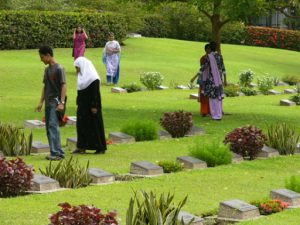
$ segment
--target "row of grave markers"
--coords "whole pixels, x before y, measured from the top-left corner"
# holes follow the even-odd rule
[[[238,199],[225,201],[220,203],[218,216],[215,218],[220,224],[230,222],[238,222],[260,218],[260,214],[258,208]],[[131,163],[130,174],[136,176],[151,177],[163,175],[163,170],[160,166],[144,161]],[[61,190],[57,181],[51,178],[36,174],[34,176],[32,188],[30,193],[44,193],[57,191]],[[270,197],[273,199],[278,199],[288,203],[290,208],[295,208],[300,207],[300,194],[296,192],[286,189],[279,189],[270,191]],[[89,168],[89,173],[92,178],[92,184],[96,185],[113,183],[115,180],[115,175],[98,168]],[[207,167],[205,162],[189,156],[176,157],[178,161],[183,163],[185,169],[202,169]],[[187,212],[181,212],[178,218],[179,220],[183,219],[186,224],[194,218],[193,225],[204,225],[204,219],[193,215]]]

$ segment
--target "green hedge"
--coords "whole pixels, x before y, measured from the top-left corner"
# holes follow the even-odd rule
[[[127,31],[127,25],[125,17],[123,15],[112,13],[85,13],[61,12],[27,11],[0,11],[0,49],[28,49],[37,48],[42,45],[46,44],[55,47],[63,48],[72,46],[73,42],[72,40],[74,28],[80,25],[84,26],[90,38],[87,40],[87,47],[103,47],[107,39],[107,35],[109,31],[114,32],[117,40],[121,41],[126,37]]]

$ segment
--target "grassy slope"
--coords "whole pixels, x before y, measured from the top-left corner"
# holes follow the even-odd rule
[[[267,197],[270,189],[284,187],[284,180],[293,174],[299,173],[299,166],[300,158],[295,156],[220,167],[203,171],[186,172],[154,179],[96,187],[90,187],[83,189],[45,195],[28,196],[11,199],[0,199],[0,214],[1,224],[46,224],[48,214],[57,210],[56,206],[59,202],[68,201],[74,204],[86,203],[95,205],[104,209],[118,208],[123,219],[131,193],[131,188],[164,191],[173,190],[176,194],[178,200],[189,193],[189,200],[185,209],[197,214],[218,208],[218,201],[239,198],[246,200],[253,200]],[[188,99],[189,94],[196,91],[185,91],[173,90],[146,92],[123,95],[110,94],[110,87],[101,86],[106,132],[118,131],[128,118],[159,120],[163,112],[172,110],[183,109],[193,112],[195,123],[205,129],[208,134],[199,138],[186,138],[178,140],[157,141],[123,145],[109,146],[109,150],[106,155],[100,156],[89,155],[79,156],[81,164],[85,164],[89,158],[92,167],[97,166],[112,172],[128,173],[131,160],[147,160],[152,162],[165,159],[173,160],[178,156],[187,154],[189,145],[193,144],[195,139],[200,139],[207,143],[214,139],[222,140],[224,134],[236,127],[247,124],[254,124],[265,129],[267,124],[282,121],[296,125],[299,132],[299,108],[284,108],[277,105],[280,99],[289,96],[263,96],[232,98],[227,98],[224,102],[224,111],[234,114],[230,116],[225,116],[223,122],[216,122],[198,116],[199,105],[196,101]],[[198,57],[202,55],[203,43],[187,42],[163,39],[128,39],[123,50],[122,57],[121,84],[138,81],[140,73],[146,71],[160,71],[166,76],[165,85],[172,83],[186,84],[198,68]],[[24,120],[34,118],[41,119],[42,115],[33,112],[40,95],[43,66],[39,59],[36,49],[24,51],[1,51],[0,78],[0,120],[22,125]],[[286,74],[298,74],[299,53],[281,50],[229,45],[223,45],[223,52],[230,81],[238,81],[238,71],[250,68],[259,74],[267,73],[282,76]],[[70,55],[70,49],[56,49],[55,53],[58,60],[65,66],[68,76],[68,115],[75,115],[76,78]],[[278,224],[285,224],[289,213],[294,221],[300,220],[299,211],[295,210],[263,219],[255,224],[276,224],[269,221],[273,219]],[[87,49],[87,57],[92,59],[104,79],[104,68],[100,61],[101,49]],[[34,165],[37,170],[43,167],[49,163],[40,156],[26,157],[26,162]],[[75,135],[75,127],[64,127],[62,131],[62,140]],[[33,130],[35,140],[46,140],[44,129]],[[38,210],[37,214],[31,213]]]

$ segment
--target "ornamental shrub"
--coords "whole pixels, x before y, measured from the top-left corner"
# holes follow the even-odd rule
[[[180,162],[174,161],[160,161],[158,162],[158,166],[159,166],[163,168],[163,172],[165,173],[169,173],[178,172],[183,170],[183,166]]]
[[[281,212],[282,211],[289,206],[289,204],[278,199],[270,200],[266,199],[268,200],[256,201],[249,203],[253,205],[254,205],[259,208],[259,211],[261,215],[269,215],[275,213]]]
[[[130,199],[129,206],[126,215],[126,225],[147,225],[145,224],[154,225],[158,224],[169,225],[190,225],[192,221],[178,221],[178,216],[180,211],[187,201],[187,197],[186,197],[176,205],[174,203],[174,196],[169,193],[166,195],[163,193],[159,196],[152,192],[148,193],[141,190],[141,195],[140,197],[136,191],[134,197]]]
[[[162,15],[153,14],[151,15],[145,15],[143,19],[143,24],[144,22],[143,28],[139,31],[143,36],[150,37],[167,37],[169,33],[169,25],[166,20]]]
[[[0,157],[0,197],[10,197],[19,195],[23,194],[30,189],[31,185],[31,182],[33,178],[33,167],[31,166],[26,165],[24,161],[20,158],[16,157],[18,158],[11,160],[7,160],[3,157]]]
[[[290,100],[296,103],[296,105],[300,105],[300,93],[299,93],[295,95],[294,95],[289,98]]]
[[[162,118],[160,119],[160,123],[163,128],[170,133],[173,138],[183,137],[191,130],[193,126],[192,113],[188,112],[184,112],[183,110],[178,110],[180,111],[170,112],[164,113]]]
[[[30,155],[32,143],[32,133],[31,133],[26,137],[24,129],[22,129],[13,125],[5,124],[4,124],[0,122],[0,149],[3,153],[4,155],[9,156],[26,155]]]
[[[60,161],[57,165],[53,165],[51,160],[49,166],[46,166],[45,170],[39,169],[41,173],[42,174],[46,176],[50,177],[58,181],[61,187],[70,188],[76,188],[85,187],[89,185],[91,183],[92,179],[89,174],[88,172],[89,166],[89,160],[87,163],[86,167],[83,167],[79,164],[78,159],[74,160],[73,161],[73,157],[70,157],[70,159]]]
[[[297,176],[291,176],[290,179],[286,180],[285,188],[286,186],[286,188],[294,191],[300,193],[300,177],[299,175]]]
[[[249,157],[250,159],[251,160],[255,158],[258,153],[263,147],[267,139],[266,135],[261,132],[263,131],[254,126],[250,125],[239,128],[237,128],[232,131],[226,135],[224,140],[224,144],[229,144],[230,148],[230,150],[244,157]]]
[[[244,71],[239,74],[239,82],[242,87],[250,87],[250,85],[254,78],[255,73],[250,69]]]
[[[282,81],[289,84],[290,85],[296,85],[299,81],[300,83],[300,77],[296,75],[285,75],[282,79]]]
[[[104,46],[107,40],[108,31],[114,32],[117,40],[121,41],[126,38],[127,33],[127,24],[125,16],[119,14],[113,13],[85,12],[75,13],[77,12],[33,11],[9,11],[0,11],[0,49],[34,49],[38,48],[42,45],[49,45],[55,48],[69,48],[73,46],[73,41],[72,36],[74,28],[80,25],[84,26],[89,38],[87,41],[87,47],[100,47]]]
[[[125,124],[121,130],[122,132],[130,135],[134,137],[136,141],[142,141],[153,140],[158,139],[158,131],[157,127],[155,123],[151,121],[130,121],[126,124]]]
[[[268,47],[285,49],[299,51],[300,49],[300,32],[298,31],[281,29],[271,28],[261,27],[249,26],[247,27],[246,28],[246,34],[245,43],[246,45],[250,45]]]
[[[162,83],[164,79],[164,75],[163,77],[160,72],[145,72],[140,76],[140,80],[141,82],[147,89],[152,90],[158,89],[158,85],[159,87]]]
[[[228,85],[224,87],[224,93],[226,96],[227,97],[235,97],[239,96],[239,92],[240,88],[239,85],[235,84],[228,84]]]
[[[102,214],[100,209],[97,208],[93,206],[82,205],[76,206],[72,206],[68,203],[62,203],[58,204],[62,209],[56,213],[51,215],[50,216],[49,218],[51,222],[49,225],[103,225],[118,225],[115,212],[110,212],[106,214]]]
[[[294,154],[297,148],[297,144],[300,140],[300,136],[297,132],[294,126],[289,125],[285,123],[276,123],[278,124],[268,125],[268,131],[267,136],[268,138],[267,145],[279,151],[279,154],[284,155]]]
[[[248,87],[243,87],[239,90],[247,96],[252,96],[257,95],[257,91],[255,89]]]
[[[222,43],[237,44],[243,44],[245,40],[245,34],[246,30],[245,26],[243,22],[230,22],[225,25],[221,32],[222,33],[221,37],[222,39]]]
[[[189,155],[193,157],[197,158],[206,162],[209,167],[214,167],[219,165],[230,164],[232,160],[232,154],[227,146],[221,145],[217,142],[215,141],[208,145],[204,145],[203,143],[197,142],[196,142],[194,146],[190,147],[189,151],[190,151]]]
[[[274,81],[273,77],[268,76],[264,76],[257,79],[257,87],[258,89],[262,94],[267,95],[269,90],[273,89]]]
[[[142,90],[141,87],[141,86],[134,82],[131,82],[133,83],[123,85],[122,87],[124,90],[125,88],[128,93],[137,92]]]

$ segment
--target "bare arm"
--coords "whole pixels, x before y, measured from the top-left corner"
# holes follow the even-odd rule
[[[38,105],[35,110],[35,111],[40,112],[41,112],[41,111],[43,104],[43,103],[45,99],[45,92],[44,94],[45,90],[45,86],[43,86],[41,94],[40,101]]]
[[[83,29],[83,33],[86,39],[88,39],[88,35],[86,34],[85,29]]]
[[[195,80],[199,75],[199,73],[198,73],[194,75],[190,81],[192,84]]]
[[[75,27],[73,34],[73,39],[77,38],[76,37],[76,29]]]
[[[64,107],[65,107],[64,102],[65,104],[66,92],[67,88],[65,83],[63,83],[61,89],[61,95],[60,104],[58,104],[57,109],[59,111],[63,111]]]

